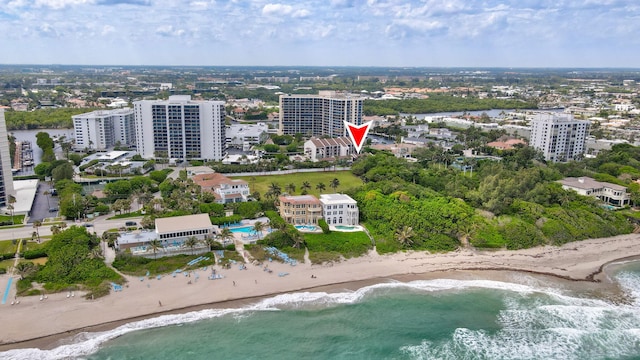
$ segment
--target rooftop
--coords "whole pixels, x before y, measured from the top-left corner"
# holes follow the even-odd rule
[[[219,173],[209,173],[207,174],[200,174],[196,175],[192,178],[195,184],[196,184],[203,188],[214,188],[224,184],[233,185],[244,186],[248,184],[245,180],[234,180],[227,177]]]
[[[159,234],[176,232],[178,231],[210,228],[213,226],[209,217],[208,214],[196,214],[194,215],[190,215],[165,218],[159,218],[155,220],[156,232]]]
[[[585,190],[602,188],[606,187],[615,190],[626,191],[626,187],[619,185],[606,182],[601,182],[589,177],[582,177],[578,178],[572,177],[568,177],[558,181],[563,185],[568,186],[579,189],[585,189]]]
[[[119,245],[141,243],[145,243],[150,242],[158,238],[157,232],[152,231],[143,231],[139,232],[127,233],[122,234],[118,237],[117,242]]]
[[[279,197],[281,203],[285,203],[302,204],[320,204],[320,202],[315,196],[311,195],[301,195],[295,196],[289,195],[285,195]]]
[[[339,204],[349,203],[356,204],[357,202],[353,199],[347,195],[343,194],[339,194],[337,193],[335,194],[324,194],[320,195],[320,202],[324,204]]]

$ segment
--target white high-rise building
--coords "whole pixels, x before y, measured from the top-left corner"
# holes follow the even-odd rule
[[[14,195],[13,180],[11,165],[9,145],[8,137],[4,113],[4,109],[0,109],[0,206],[3,207],[9,205],[9,196]]]
[[[584,153],[585,149],[585,139],[588,133],[589,126],[589,122],[582,120],[575,120],[572,115],[568,114],[552,113],[540,113],[535,115],[531,121],[531,132],[530,145],[543,153],[545,160],[553,162],[565,162],[580,159]]]
[[[363,109],[363,98],[358,95],[346,94],[339,94],[334,91],[320,91],[318,95],[303,94],[281,95],[279,99],[280,110],[279,127],[279,134],[292,135],[300,133],[306,136],[324,136],[337,137],[348,136],[344,127],[344,121],[358,125],[362,125]]]
[[[84,149],[105,150],[111,148],[119,142],[122,146],[131,146],[135,145],[135,131],[134,114],[133,109],[128,108],[113,110],[99,110],[87,113],[72,116],[74,126],[75,148],[80,149]]]
[[[137,151],[143,158],[165,158],[186,160],[195,159],[218,161],[223,159],[227,153],[225,130],[225,110],[223,101],[193,101],[189,95],[175,95],[166,100],[145,100],[134,102],[136,142]]]

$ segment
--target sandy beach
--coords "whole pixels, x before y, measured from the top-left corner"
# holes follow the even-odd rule
[[[123,290],[95,300],[87,300],[77,291],[73,297],[67,297],[68,293],[51,294],[42,302],[39,297],[22,297],[19,305],[0,305],[1,330],[0,351],[16,348],[33,347],[49,348],[80,331],[98,331],[116,327],[122,323],[167,312],[184,312],[211,307],[243,306],[261,297],[282,293],[302,291],[328,291],[332,289],[353,289],[371,283],[394,280],[406,281],[416,276],[427,274],[431,277],[446,277],[450,272],[494,270],[519,271],[553,276],[576,281],[606,281],[606,275],[602,273],[603,266],[614,261],[640,257],[640,233],[608,238],[594,239],[571,243],[558,247],[548,246],[516,251],[486,251],[464,250],[441,254],[430,254],[422,252],[406,252],[389,255],[372,254],[330,265],[299,264],[294,266],[274,262],[268,263],[271,273],[265,272],[262,267],[247,264],[247,270],[240,270],[238,266],[225,270],[217,269],[225,278],[216,280],[207,280],[210,270],[198,271],[199,279],[179,274],[175,277],[168,275],[159,280],[129,277],[127,286]],[[8,275],[4,275],[0,280],[0,284],[7,284]],[[13,290],[8,298],[13,299]]]

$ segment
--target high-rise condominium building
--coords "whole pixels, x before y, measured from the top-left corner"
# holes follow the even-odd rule
[[[589,127],[589,122],[582,120],[575,120],[572,115],[568,114],[548,113],[541,113],[535,115],[531,122],[531,132],[530,145],[536,149],[543,152],[545,160],[555,162],[565,162],[573,160],[577,160],[581,158],[585,149],[585,139],[587,135]]]
[[[358,125],[362,124],[363,106],[363,98],[358,95],[344,94],[339,94],[333,91],[320,91],[318,95],[281,95],[279,101],[280,107],[279,134],[293,135],[300,133],[306,136],[323,136],[338,137],[347,136],[344,126],[344,121]]]
[[[218,161],[224,159],[227,150],[225,132],[225,113],[223,101],[193,101],[189,95],[175,95],[166,100],[146,100],[134,102],[136,142],[137,151],[143,158],[166,158],[186,160],[191,159],[198,159]]]
[[[14,195],[13,180],[11,165],[8,137],[4,114],[4,109],[0,109],[0,206],[5,206],[9,205],[9,196]]]
[[[125,146],[131,146],[135,145],[135,132],[134,111],[130,108],[124,108],[115,110],[99,110],[87,113],[72,116],[74,126],[75,148],[80,149],[86,149],[105,150],[112,147],[118,143]]]

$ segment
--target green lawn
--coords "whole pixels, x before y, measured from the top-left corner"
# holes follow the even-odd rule
[[[334,191],[329,185],[334,178],[338,179],[340,183],[335,192],[342,192],[347,189],[361,186],[363,182],[349,171],[338,171],[334,172],[330,171],[327,172],[298,173],[282,175],[272,175],[245,177],[230,177],[234,179],[241,179],[247,181],[249,184],[251,192],[257,191],[263,196],[268,191],[269,187],[273,182],[280,186],[283,193],[287,192],[285,187],[291,183],[295,184],[296,189],[293,195],[299,195],[301,192],[301,185],[307,180],[311,186],[307,193],[317,196],[321,193],[316,189],[316,185],[323,182],[326,188],[322,193],[334,193]]]
[[[2,254],[15,253],[17,249],[17,243],[15,244],[12,243],[13,240],[2,240],[4,241],[0,241],[0,254]]]
[[[24,215],[14,215],[13,218],[13,222],[16,226],[17,225],[23,224],[24,219]],[[12,216],[2,215],[0,215],[0,222],[6,222],[11,223],[12,221]]]

